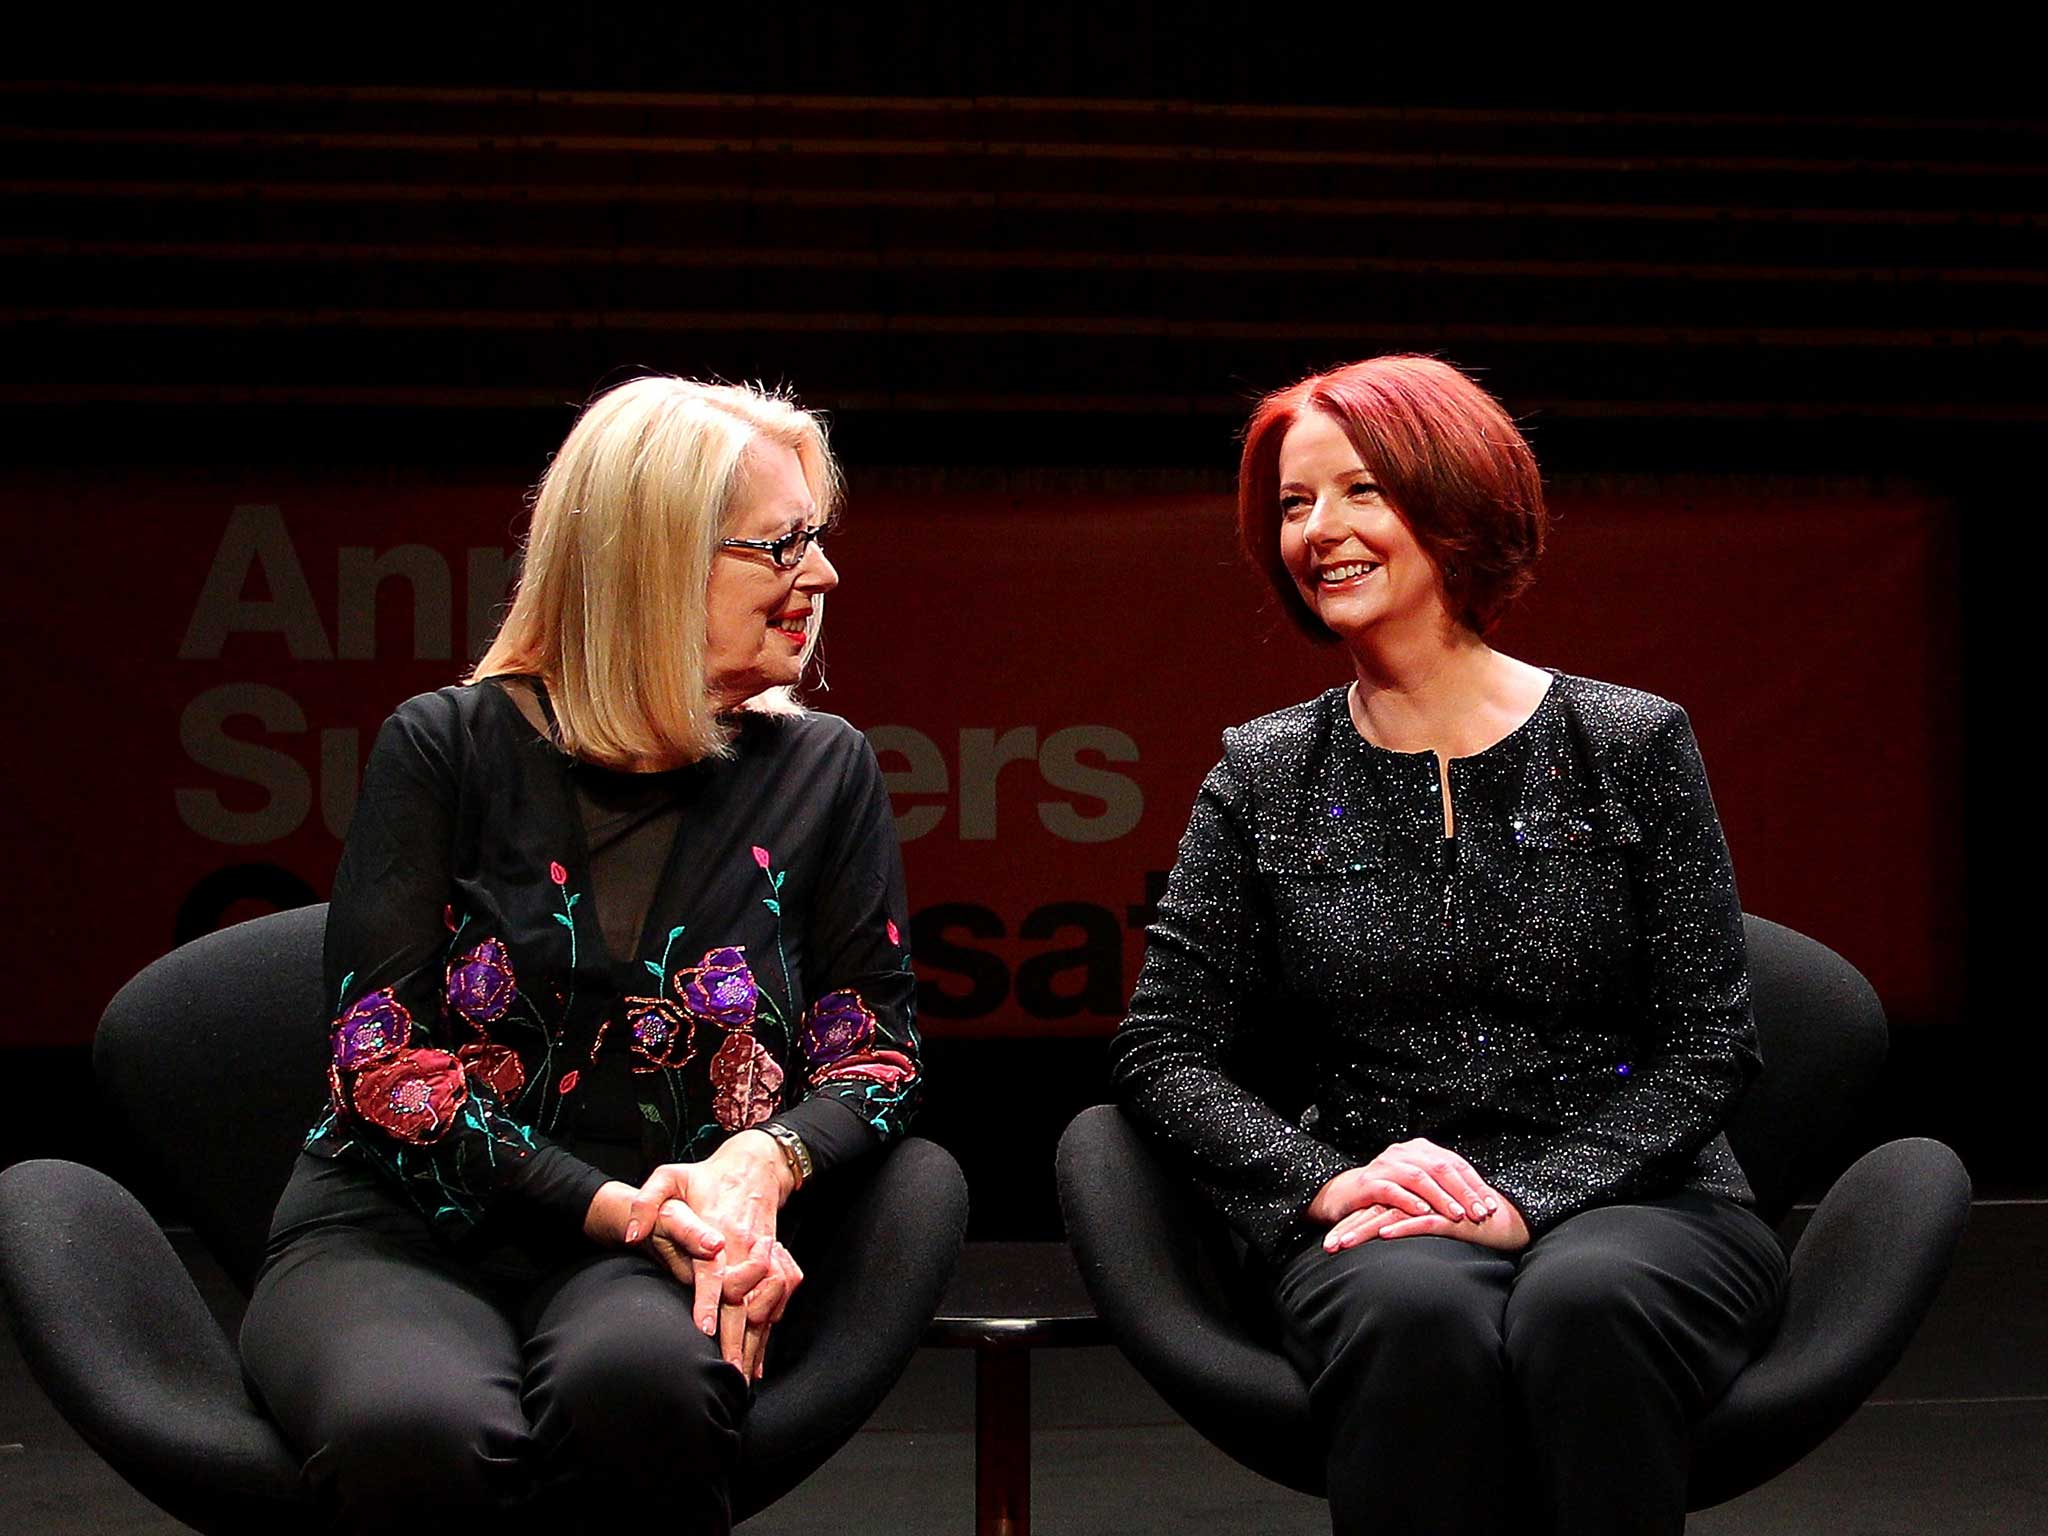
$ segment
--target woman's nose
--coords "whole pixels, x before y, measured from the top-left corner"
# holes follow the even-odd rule
[[[1303,535],[1306,542],[1314,547],[1327,547],[1340,541],[1346,533],[1339,516],[1340,504],[1330,496],[1318,496],[1311,506],[1303,527]]]
[[[805,559],[799,564],[796,586],[801,590],[811,593],[820,593],[829,591],[837,586],[840,578],[835,567],[825,552],[822,543],[813,543],[806,553]]]

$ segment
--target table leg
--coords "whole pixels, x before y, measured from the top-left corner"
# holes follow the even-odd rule
[[[976,1357],[976,1536],[1030,1536],[1030,1352],[1024,1348],[977,1348]]]

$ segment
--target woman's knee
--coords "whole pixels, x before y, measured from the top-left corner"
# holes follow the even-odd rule
[[[1455,1253],[1446,1256],[1421,1245],[1428,1239],[1369,1243],[1317,1261],[1313,1284],[1296,1291],[1292,1311],[1331,1371],[1352,1372],[1365,1369],[1423,1367],[1435,1378],[1489,1380],[1500,1374],[1502,1289]]]
[[[423,1511],[489,1511],[517,1505],[529,1496],[533,1486],[529,1469],[530,1435],[514,1394],[468,1392],[453,1382],[404,1384],[381,1396],[334,1401],[323,1418],[319,1442],[306,1462],[307,1479],[345,1513],[354,1528],[379,1529],[409,1522]]]
[[[1525,1394],[1542,1395],[1567,1382],[1574,1393],[1605,1383],[1634,1390],[1665,1374],[1673,1355],[1659,1321],[1661,1281],[1653,1268],[1622,1246],[1599,1244],[1549,1256],[1549,1263],[1527,1265],[1509,1298],[1505,1314],[1504,1351],[1510,1373]]]
[[[580,1330],[575,1338],[556,1341],[538,1356],[529,1382],[528,1403],[540,1439],[556,1447],[573,1441],[575,1459],[585,1467],[644,1467],[666,1461],[699,1467],[714,1475],[735,1465],[750,1392],[740,1372],[720,1357],[713,1342],[686,1325],[650,1335],[631,1328]]]

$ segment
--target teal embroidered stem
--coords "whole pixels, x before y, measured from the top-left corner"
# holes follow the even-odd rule
[[[771,871],[764,850],[755,849],[756,861],[774,893],[772,897],[763,899],[763,904],[769,908],[775,919],[776,948],[785,984],[785,994],[793,1011],[796,1007],[796,997],[783,943],[783,920],[780,893],[787,871]],[[776,1017],[783,1030],[786,1048],[791,1036],[791,1024],[777,1009]]]

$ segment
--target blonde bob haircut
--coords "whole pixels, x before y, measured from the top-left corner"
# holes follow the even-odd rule
[[[646,376],[612,388],[585,408],[535,491],[516,594],[496,638],[467,680],[534,673],[546,680],[563,749],[580,758],[621,769],[664,768],[725,753],[734,731],[709,697],[705,669],[707,587],[747,448],[757,438],[795,450],[821,519],[837,513],[843,486],[820,419],[783,397],[753,386],[708,384],[667,376]],[[741,708],[784,713],[800,709],[789,689],[775,689],[747,701]],[[815,647],[823,618],[822,597],[816,601],[804,660]]]

